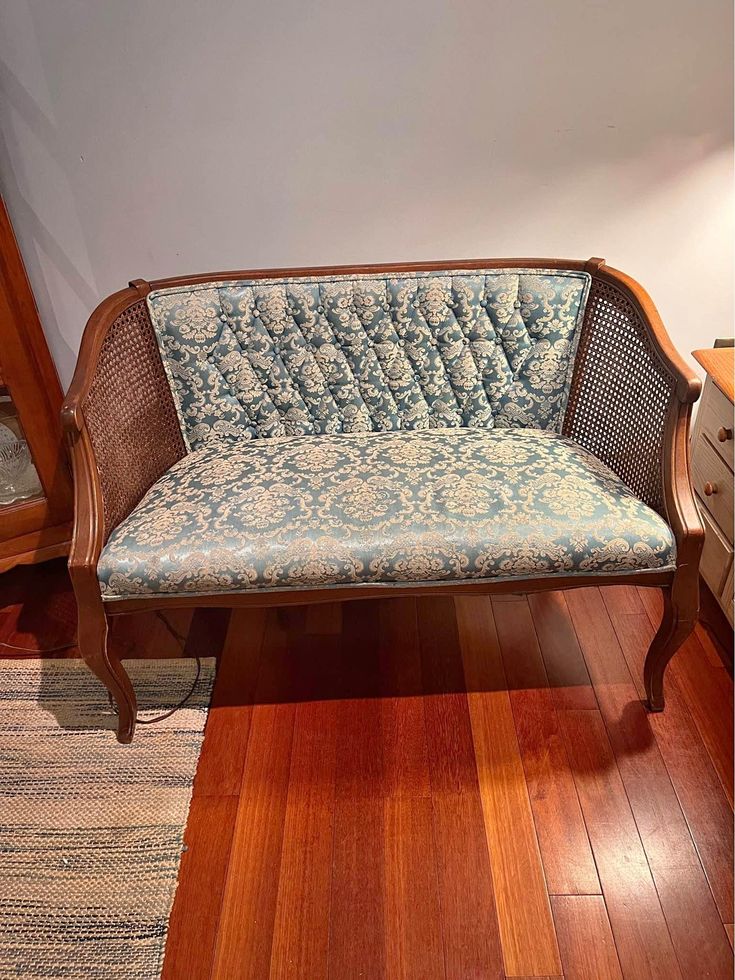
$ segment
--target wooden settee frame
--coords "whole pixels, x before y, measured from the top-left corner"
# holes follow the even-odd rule
[[[78,644],[85,661],[110,692],[118,710],[118,741],[131,742],[135,730],[137,703],[128,675],[107,643],[109,617],[175,606],[278,606],[403,595],[492,594],[623,584],[662,588],[665,613],[645,659],[644,677],[649,709],[663,710],[663,673],[668,662],[696,625],[699,601],[698,568],[704,533],[690,484],[688,435],[692,405],[699,396],[702,383],[674,349],[651,298],[635,280],[597,260],[513,258],[224,272],[146,282],[140,279],[104,300],[92,314],[84,332],[74,377],[61,413],[73,467],[75,490],[75,520],[69,567],[78,606]],[[130,513],[153,483],[187,452],[144,300],[151,290],[213,281],[323,275],[385,275],[424,271],[490,269],[586,270],[592,278],[562,431],[606,462],[630,488],[660,512],[673,531],[677,548],[676,570],[566,576],[561,574],[524,581],[478,582],[470,580],[427,584],[358,585],[189,596],[185,594],[152,595],[102,602],[96,564],[110,532]],[[601,378],[607,388],[604,399],[595,395]]]

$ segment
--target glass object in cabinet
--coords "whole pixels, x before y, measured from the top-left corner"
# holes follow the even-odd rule
[[[9,391],[0,372],[0,507],[19,503],[44,496],[28,444],[25,438],[21,422]]]

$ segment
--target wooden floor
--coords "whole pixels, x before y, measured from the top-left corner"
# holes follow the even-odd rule
[[[620,587],[521,597],[369,601],[278,611],[169,613],[168,618],[189,654],[220,655],[220,667],[193,797],[164,967],[164,978],[296,978],[304,980],[561,977],[577,980],[731,978],[733,919],[733,691],[731,679],[708,632],[700,627],[668,670],[666,712],[651,716],[640,703],[642,662],[660,614],[659,592]],[[74,611],[61,565],[0,577],[0,641],[33,648],[56,647],[72,638]],[[121,620],[111,639],[125,655],[178,656],[182,647],[160,618],[150,614]]]

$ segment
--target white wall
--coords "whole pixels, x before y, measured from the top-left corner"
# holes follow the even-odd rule
[[[728,0],[419,0],[5,0],[0,7],[0,177],[63,383],[69,382],[83,325],[99,299],[132,279],[240,267],[517,255],[604,256],[648,287],[682,353],[732,333],[732,4]]]

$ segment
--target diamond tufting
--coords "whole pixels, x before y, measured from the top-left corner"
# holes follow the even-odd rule
[[[467,427],[490,428],[518,427],[560,430],[589,281],[586,273],[535,270],[451,271],[387,276],[327,276],[212,283],[153,291],[147,301],[179,413],[182,431],[191,449],[216,436],[255,438],[333,433]]]

